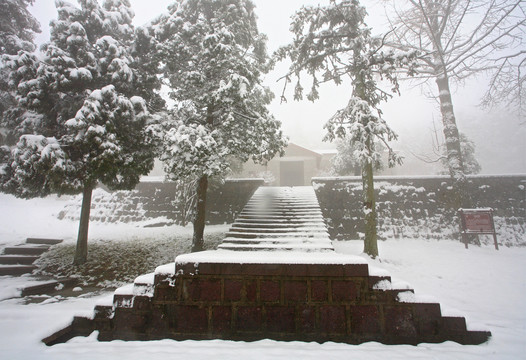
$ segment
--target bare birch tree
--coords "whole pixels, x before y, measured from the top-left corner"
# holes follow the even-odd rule
[[[399,48],[419,51],[419,75],[422,80],[435,80],[437,88],[447,152],[448,167],[459,194],[460,205],[469,201],[462,190],[466,181],[464,165],[461,154],[460,139],[450,88],[454,83],[458,83],[473,75],[488,72],[493,73],[492,84],[486,100],[488,103],[501,97],[514,101],[514,90],[505,90],[502,76],[513,71],[513,63],[519,68],[516,88],[521,95],[524,78],[519,69],[525,64],[523,35],[526,23],[525,9],[526,5],[523,0],[407,0],[393,1],[385,1],[391,28],[390,45]],[[516,61],[522,56],[522,61]]]

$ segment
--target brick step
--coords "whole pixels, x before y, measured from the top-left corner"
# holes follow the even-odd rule
[[[29,255],[0,255],[0,264],[19,265],[29,265],[31,264],[39,258],[39,256]]]
[[[26,241],[27,244],[31,244],[50,245],[55,245],[63,242],[63,240],[61,239],[38,238],[27,238]]]
[[[30,273],[37,268],[35,265],[0,265],[0,276],[17,276]]]
[[[38,284],[26,287],[21,290],[21,295],[22,297],[34,295],[48,294],[61,290],[65,288],[71,288],[78,284],[78,279],[68,278],[53,280]]]
[[[450,332],[463,332],[467,331],[467,327],[465,318],[463,317],[449,317],[445,316],[447,317],[442,317],[442,328],[447,331]]]
[[[385,275],[381,276],[369,275],[368,282],[368,288],[371,290],[382,286],[383,285],[387,285],[383,287],[389,287],[390,289],[391,285],[391,276]],[[382,283],[385,281],[387,284]]]
[[[47,251],[50,247],[49,245],[36,245],[32,246],[28,245],[19,245],[15,246],[9,247],[4,248],[4,254],[7,255],[40,255]]]

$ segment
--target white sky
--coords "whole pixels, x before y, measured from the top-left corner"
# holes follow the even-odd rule
[[[475,142],[477,147],[477,155],[482,166],[482,173],[526,173],[526,125],[518,126],[524,121],[502,109],[490,111],[480,109],[477,105],[484,90],[484,81],[476,79],[466,83],[464,87],[453,90],[453,100],[459,129]],[[434,121],[439,130],[441,120],[439,110],[433,100],[427,99],[421,88],[410,88],[408,83],[402,90],[402,96],[395,98],[383,105],[384,117],[401,138],[393,146],[405,156],[405,165],[396,171],[400,174],[433,174],[437,166],[420,162],[412,154],[432,153],[431,140]],[[275,82],[287,71],[287,64],[279,64],[274,71],[267,75],[266,82],[277,96],[270,108],[275,117],[283,122],[283,130],[291,141],[312,149],[333,148],[333,144],[321,142],[325,132],[322,126],[336,111],[346,105],[350,91],[349,83],[339,86],[325,85],[321,88],[319,100],[314,103],[308,101],[294,102],[290,92],[287,104],[280,104],[279,98],[283,84]],[[292,37],[289,31],[290,16],[303,5],[326,4],[329,0],[254,0],[260,31],[269,37],[268,47],[270,52],[289,42]],[[136,15],[134,21],[135,25],[142,25],[163,12],[173,0],[130,0]],[[57,16],[53,0],[36,0],[32,12],[42,24],[43,32],[36,40],[39,44],[49,40],[48,22]],[[367,24],[373,27],[373,33],[379,33],[384,23],[383,9],[377,5],[378,0],[362,0],[362,4],[368,9],[368,13],[375,15],[368,18]]]

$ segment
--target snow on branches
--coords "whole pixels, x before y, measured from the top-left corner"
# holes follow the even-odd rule
[[[155,36],[162,59],[161,77],[170,85],[170,96],[177,104],[176,108],[164,121],[162,139],[162,158],[166,165],[166,170],[172,177],[209,176],[224,174],[229,169],[229,158],[233,157],[245,161],[251,157],[256,161],[268,161],[276,154],[281,152],[286,143],[280,129],[280,123],[271,116],[266,107],[272,99],[270,91],[262,85],[262,75],[267,68],[267,56],[265,52],[265,37],[258,33],[253,3],[247,0],[222,1],[182,0],[172,5],[169,12],[159,17],[149,28],[149,33]]]
[[[42,178],[52,178],[56,168],[62,168],[52,188],[44,183],[40,184],[41,196],[50,192],[80,192],[85,185],[93,186],[99,181],[116,188],[131,188],[138,182],[140,175],[148,172],[153,165],[153,143],[146,132],[150,115],[147,109],[147,101],[157,98],[154,90],[158,84],[154,82],[138,82],[146,78],[132,54],[138,52],[134,45],[133,13],[128,0],[105,0],[101,7],[97,0],[82,0],[79,7],[65,1],[56,0],[58,18],[51,22],[51,39],[43,48],[44,53],[41,59],[31,54],[21,53],[6,58],[7,64],[11,70],[10,85],[16,89],[19,104],[39,116],[29,117],[33,122],[20,119],[12,125],[22,137],[11,155],[10,166],[20,189],[14,193],[29,194],[24,187],[32,187],[33,196],[39,196],[38,186],[30,183],[34,176],[23,164],[30,159],[47,166],[35,166]],[[49,157],[43,155],[49,148],[53,144],[54,152],[61,156]],[[61,159],[62,166],[49,163],[50,159]],[[29,142],[29,135],[33,141],[35,136],[40,140]],[[141,96],[149,93],[145,99]]]
[[[397,139],[397,135],[390,129],[385,120],[373,113],[369,104],[365,101],[356,97],[351,97],[347,105],[344,109],[338,110],[336,114],[331,117],[325,126],[327,133],[324,139],[332,141],[337,138],[342,139],[346,139],[354,145],[353,157],[361,164],[381,164],[381,153],[376,149],[377,145],[373,142],[369,145],[369,139],[378,139],[388,150],[388,166],[393,167],[402,163],[402,158],[389,146],[388,142]]]
[[[281,100],[286,101],[285,95],[288,84],[294,76],[297,80],[294,91],[294,99],[299,100],[303,98],[304,87],[302,83],[305,77],[311,78],[312,83],[306,98],[313,101],[319,97],[318,88],[322,83],[331,82],[340,85],[345,77],[349,77],[352,83],[352,95],[347,106],[336,113],[329,121],[326,126],[327,131],[326,140],[349,137],[361,150],[356,153],[363,163],[373,163],[380,155],[374,148],[375,137],[387,146],[387,142],[397,137],[381,117],[381,112],[378,107],[381,102],[389,99],[393,93],[398,93],[397,69],[403,64],[407,67],[410,74],[415,70],[413,66],[416,53],[412,52],[394,51],[384,46],[384,37],[371,36],[371,29],[366,26],[364,22],[366,11],[356,0],[347,0],[339,1],[331,0],[328,6],[304,7],[293,16],[291,27],[295,37],[292,43],[279,49],[276,54],[278,60],[289,58],[292,62],[289,72],[282,78],[285,82]],[[399,163],[401,159],[390,150],[389,166]],[[392,86],[390,90],[384,90],[379,84],[383,79]]]

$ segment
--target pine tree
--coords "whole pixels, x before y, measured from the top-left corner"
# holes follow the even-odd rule
[[[398,82],[396,76],[396,70],[400,63],[410,63],[415,54],[399,53],[384,50],[383,38],[371,36],[371,30],[364,23],[366,11],[357,0],[347,0],[339,1],[331,0],[329,6],[303,7],[293,17],[291,28],[295,38],[291,44],[278,50],[277,55],[278,60],[289,58],[292,63],[290,71],[285,77],[284,95],[286,87],[294,76],[297,80],[294,92],[295,100],[302,100],[304,89],[302,82],[306,75],[312,79],[311,87],[306,97],[313,102],[319,97],[318,88],[324,82],[342,83],[342,77],[350,77],[352,85],[352,93],[347,106],[331,117],[325,126],[327,134],[324,140],[347,139],[355,149],[354,154],[362,167],[363,198],[364,202],[363,207],[366,231],[365,235],[364,252],[373,257],[378,256],[376,225],[376,212],[373,176],[373,167],[380,159],[381,154],[376,142],[381,143],[389,150],[389,167],[402,161],[387,143],[397,137],[384,120],[378,107],[381,102],[387,100],[391,95],[379,87],[377,80],[383,78],[391,84],[394,92],[398,92]]]
[[[162,16],[153,23],[150,32],[156,36],[163,62],[162,77],[170,86],[170,96],[178,105],[165,122],[162,138],[163,156],[166,172],[176,179],[198,178],[192,251],[203,249],[205,219],[206,193],[210,176],[225,174],[228,170],[230,156],[246,162],[250,157],[256,162],[269,160],[282,150],[286,143],[280,130],[280,123],[271,116],[266,107],[272,99],[272,93],[262,85],[262,76],[267,69],[267,56],[265,46],[265,37],[258,32],[253,3],[248,0],[180,0],[171,6],[168,13]]]
[[[22,135],[18,143],[11,153],[9,162],[3,166],[4,171],[3,189],[21,197],[44,196],[51,193],[83,193],[83,198],[77,246],[74,263],[80,264],[86,261],[89,217],[92,191],[99,181],[112,189],[130,189],[136,185],[141,174],[146,174],[153,167],[154,143],[148,126],[150,119],[148,105],[160,103],[154,90],[160,86],[157,82],[140,82],[150,75],[140,73],[138,62],[132,55],[138,51],[135,42],[135,30],[131,22],[133,15],[128,0],[106,0],[101,7],[97,0],[80,0],[80,8],[61,0],[56,0],[58,18],[51,22],[51,39],[43,48],[44,52],[42,61],[30,56],[12,57],[9,64],[12,70],[11,82],[17,87],[20,104],[40,115],[40,121],[32,124],[31,133]]]
[[[5,66],[4,60],[8,60],[8,55],[17,55],[20,51],[30,53],[35,50],[34,38],[34,34],[41,31],[39,22],[31,15],[27,7],[33,4],[35,0],[4,0],[0,2],[0,54],[3,58],[0,62],[0,144],[5,143],[11,145],[16,139],[18,132],[16,128],[25,126],[16,122],[28,123],[34,120],[35,115],[18,108],[15,95],[8,85],[9,70]]]

